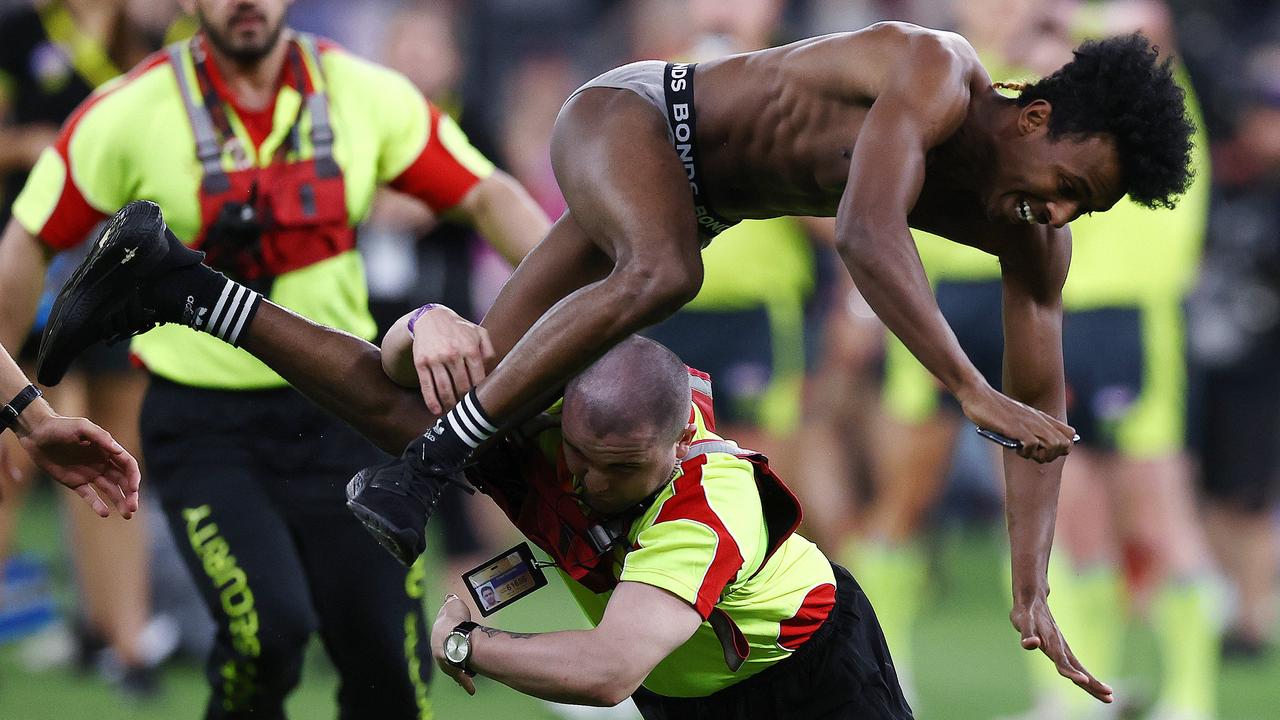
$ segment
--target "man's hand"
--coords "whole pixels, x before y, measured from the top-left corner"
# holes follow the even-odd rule
[[[1020,632],[1022,647],[1027,650],[1039,649],[1056,665],[1058,672],[1104,703],[1113,702],[1113,689],[1092,676],[1075,657],[1054,621],[1044,596],[1038,596],[1029,602],[1016,602],[1010,617],[1015,628]]]
[[[433,656],[440,670],[466,690],[470,696],[476,693],[473,678],[468,676],[459,668],[448,662],[444,655],[444,639],[459,623],[471,620],[471,613],[469,608],[457,595],[447,594],[433,626],[431,638]]]
[[[449,411],[467,392],[485,377],[485,362],[495,355],[487,330],[466,320],[447,307],[437,306],[424,312],[415,322],[412,345],[413,365],[416,370],[423,397],[429,410],[436,415]]]
[[[112,506],[127,520],[139,509],[140,472],[136,460],[104,430],[86,419],[63,417],[51,412],[31,420],[29,425],[21,421],[16,429],[20,444],[40,469],[84,499],[101,518],[109,517]]]
[[[958,397],[965,415],[979,427],[993,430],[1021,442],[1022,446],[1016,451],[1019,456],[1041,463],[1048,463],[1070,452],[1075,434],[1074,429],[1051,415],[1013,399],[989,387],[985,387]]]

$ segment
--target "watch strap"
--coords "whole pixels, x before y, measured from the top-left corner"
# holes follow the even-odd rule
[[[473,630],[480,625],[473,621],[464,621],[457,624],[450,634],[458,633],[468,637],[468,646],[467,655],[460,662],[454,663],[451,659],[449,662],[459,668],[470,677],[474,677],[476,673],[469,667],[469,660],[474,649],[470,642],[470,636]]]
[[[28,384],[7,404],[0,408],[0,432],[4,429],[12,429],[20,414],[37,398],[42,396],[42,392],[33,384]]]

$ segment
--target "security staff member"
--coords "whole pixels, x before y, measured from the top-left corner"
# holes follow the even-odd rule
[[[567,384],[564,400],[551,411],[561,422],[491,448],[466,477],[492,497],[527,537],[551,556],[594,630],[527,634],[476,625],[465,604],[452,597],[443,604],[431,636],[440,667],[473,694],[472,675],[483,674],[528,694],[556,701],[613,706],[631,695],[647,720],[674,718],[836,718],[883,719],[912,717],[870,602],[851,576],[795,531],[800,521],[800,505],[762,456],[715,435],[709,377],[687,369],[673,353],[653,341],[632,336]],[[383,354],[395,355],[409,344],[388,335]]]
[[[369,339],[374,333],[354,231],[379,184],[412,194],[436,212],[452,211],[469,220],[509,258],[516,260],[545,232],[548,222],[520,188],[471,147],[462,132],[399,75],[354,57],[327,41],[294,33],[283,26],[288,0],[191,0],[183,5],[200,20],[197,37],[157,54],[96,94],[77,111],[31,173],[0,247],[0,295],[6,298],[0,337],[12,343],[31,320],[44,266],[51,252],[79,244],[94,224],[130,200],[147,197],[164,205],[175,235],[202,249],[217,268],[300,315]],[[406,571],[382,553],[344,509],[342,485],[356,469],[379,459],[375,449],[290,390],[281,378],[241,351],[180,327],[166,326],[134,342],[132,350],[153,376],[143,413],[143,446],[152,481],[189,566],[220,629],[206,672],[212,690],[207,717],[282,717],[284,698],[298,680],[303,650],[317,629],[341,675],[341,717],[409,718],[430,715],[426,689],[431,660],[421,613],[422,567]],[[225,301],[225,333],[239,332],[234,320],[247,297],[238,294]]]

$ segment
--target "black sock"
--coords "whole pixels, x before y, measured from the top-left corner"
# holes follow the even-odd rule
[[[159,320],[185,325],[198,331],[205,332],[233,345],[238,345],[242,334],[256,313],[262,299],[260,294],[199,263],[168,270],[143,286],[144,300],[156,311]]]
[[[423,457],[434,469],[452,471],[460,468],[468,462],[474,450],[482,443],[498,431],[497,426],[484,411],[476,397],[476,393],[473,389],[453,409],[437,420],[436,424],[424,434]]]

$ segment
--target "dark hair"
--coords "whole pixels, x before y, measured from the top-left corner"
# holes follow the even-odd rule
[[[1171,58],[1158,63],[1157,51],[1141,33],[1087,41],[1074,50],[1074,59],[1051,75],[1026,86],[1016,102],[1022,107],[1039,98],[1048,101],[1053,108],[1049,121],[1049,136],[1109,134],[1114,137],[1119,155],[1124,187],[1132,200],[1148,208],[1175,206],[1177,196],[1186,191],[1191,179],[1190,163],[1194,128],[1185,111],[1185,93],[1173,78]]]

